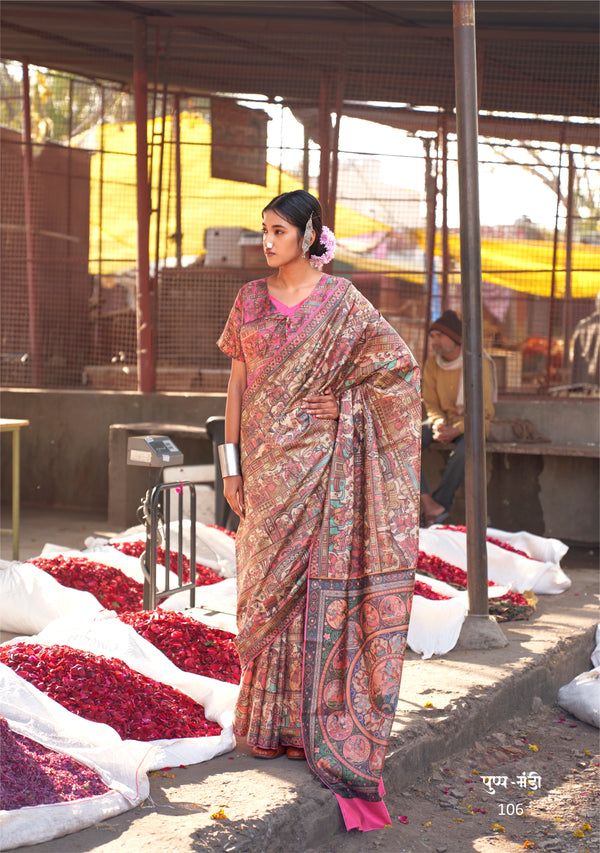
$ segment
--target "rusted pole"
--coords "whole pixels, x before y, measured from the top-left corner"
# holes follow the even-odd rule
[[[136,133],[137,221],[137,295],[136,314],[138,390],[145,393],[155,391],[156,369],[152,329],[153,325],[149,262],[149,234],[151,205],[148,176],[147,107],[146,26],[143,17],[136,17],[133,22],[134,60],[134,82]]]
[[[553,239],[553,247],[551,281],[548,323],[546,369],[545,387],[546,391],[550,386],[552,378],[552,345],[555,314],[556,282],[558,255],[560,208],[562,201],[561,184],[563,146],[561,142],[557,180],[557,198],[555,212],[555,221]]]
[[[322,79],[320,85],[319,120],[320,163],[319,180],[319,200],[322,208],[324,224],[329,224],[329,185],[331,138],[331,125],[328,84],[327,80]]]
[[[31,111],[29,81],[29,65],[25,61],[22,65],[23,155],[24,209],[26,253],[26,263],[29,323],[29,342],[31,365],[31,379],[33,387],[42,387],[42,378],[40,348],[40,335],[38,301],[36,260],[35,253],[36,247],[34,213],[33,178],[33,160],[31,130]]]
[[[304,132],[304,145],[302,171],[302,185],[304,190],[308,191],[310,190],[309,177],[309,152],[310,148],[309,143],[310,136],[306,124],[303,128]]]
[[[339,144],[340,127],[343,109],[344,79],[337,75],[336,82],[336,97],[335,101],[336,119],[333,135],[331,162],[331,174],[329,196],[329,212],[327,224],[332,231],[335,231],[335,220],[338,176]]]
[[[426,304],[424,334],[422,357],[422,365],[426,364],[428,337],[427,331],[432,319],[431,313],[433,294],[433,285],[435,254],[436,216],[436,175],[434,171],[431,151],[432,139],[422,139],[425,148],[426,162],[425,187],[427,212],[426,217]]]
[[[568,182],[566,206],[565,249],[565,282],[563,324],[563,337],[564,343],[563,368],[570,368],[570,341],[572,326],[572,254],[573,232],[573,214],[575,169],[573,153],[569,149],[568,156]]]
[[[441,227],[442,249],[442,297],[441,306],[443,311],[449,308],[449,244],[448,237],[449,233],[448,224],[448,137],[447,119],[444,114],[440,131],[441,135],[442,151],[442,222]]]
[[[175,196],[176,230],[175,235],[177,259],[177,267],[181,269],[182,261],[182,241],[183,237],[182,228],[182,178],[181,155],[181,134],[180,115],[181,101],[180,94],[176,93],[174,100],[174,108],[173,112],[174,128],[175,164]]]
[[[475,648],[503,645],[506,641],[499,627],[488,617],[488,583],[486,537],[487,509],[486,498],[485,431],[482,360],[483,354],[481,289],[481,252],[478,173],[478,124],[474,5],[472,0],[454,0],[453,4],[454,46],[459,182],[460,229],[463,329],[463,372],[465,407],[465,463],[466,533],[469,615],[463,640]]]

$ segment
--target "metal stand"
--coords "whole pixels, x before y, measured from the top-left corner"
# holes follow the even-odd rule
[[[138,518],[146,527],[146,549],[139,559],[144,578],[143,605],[145,610],[155,610],[158,602],[176,593],[189,590],[190,594],[190,607],[195,607],[196,575],[196,496],[195,485],[189,482],[159,484],[147,491],[144,499],[138,510]],[[183,583],[184,526],[183,509],[185,489],[189,489],[190,505],[189,534],[190,538],[190,582]],[[177,586],[172,586],[170,574],[172,525],[170,519],[171,498],[174,494],[178,502],[177,547],[173,553],[177,553]],[[157,576],[157,550],[164,544],[165,554],[165,577],[163,587],[159,590]]]

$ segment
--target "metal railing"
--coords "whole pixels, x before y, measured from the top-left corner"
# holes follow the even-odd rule
[[[144,577],[143,605],[145,610],[155,610],[158,602],[175,594],[189,590],[190,596],[189,607],[195,607],[196,581],[196,493],[195,486],[192,482],[161,483],[148,491],[138,511],[139,518],[146,527],[146,549],[139,559]],[[189,581],[184,582],[183,576],[184,570],[184,496],[187,489],[189,493],[189,551]],[[171,503],[174,495],[177,506],[177,548],[172,550]],[[164,584],[159,588],[158,573],[159,565],[157,557],[158,549],[164,545],[165,554],[164,561]],[[177,586],[172,586],[171,567],[171,553],[177,554]]]

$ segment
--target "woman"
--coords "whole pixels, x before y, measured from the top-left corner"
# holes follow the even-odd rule
[[[348,280],[322,274],[314,268],[333,259],[334,237],[322,224],[320,202],[304,190],[277,195],[263,211],[263,248],[272,276],[246,284],[239,293],[218,346],[233,359],[226,406],[225,445],[220,449],[225,498],[241,519],[236,541],[238,584],[238,648],[244,672],[233,725],[236,735],[246,737],[256,757],[306,757],[313,772],[336,793],[348,828],[373,829],[390,822],[382,798],[381,771],[398,694],[413,587],[418,538],[420,405],[417,366],[405,343]]]

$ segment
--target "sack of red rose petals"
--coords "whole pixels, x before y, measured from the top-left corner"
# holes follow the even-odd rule
[[[70,712],[38,690],[7,667],[0,665],[0,714],[6,721],[1,762],[19,771],[22,794],[15,785],[10,785],[9,773],[5,774],[1,791],[0,832],[2,851],[39,843],[75,832],[134,807],[146,799],[149,792],[148,769],[152,762],[153,744],[147,743],[123,742],[111,727],[87,720]],[[69,800],[64,768],[69,755],[85,775],[84,787],[106,792]],[[44,783],[44,757],[49,751],[59,762],[49,785]],[[23,743],[31,747],[27,763],[23,763]],[[10,754],[13,740],[17,742],[17,754]],[[48,787],[54,788],[54,796],[48,796]],[[57,779],[63,790],[56,794]],[[29,778],[23,781],[22,773],[29,773]],[[90,776],[96,777],[96,784],[90,783]]]
[[[0,561],[0,623],[3,631],[22,634],[36,634],[57,618],[73,612],[91,616],[101,610],[102,606],[94,596],[88,592],[63,586],[52,577],[29,563]]]

